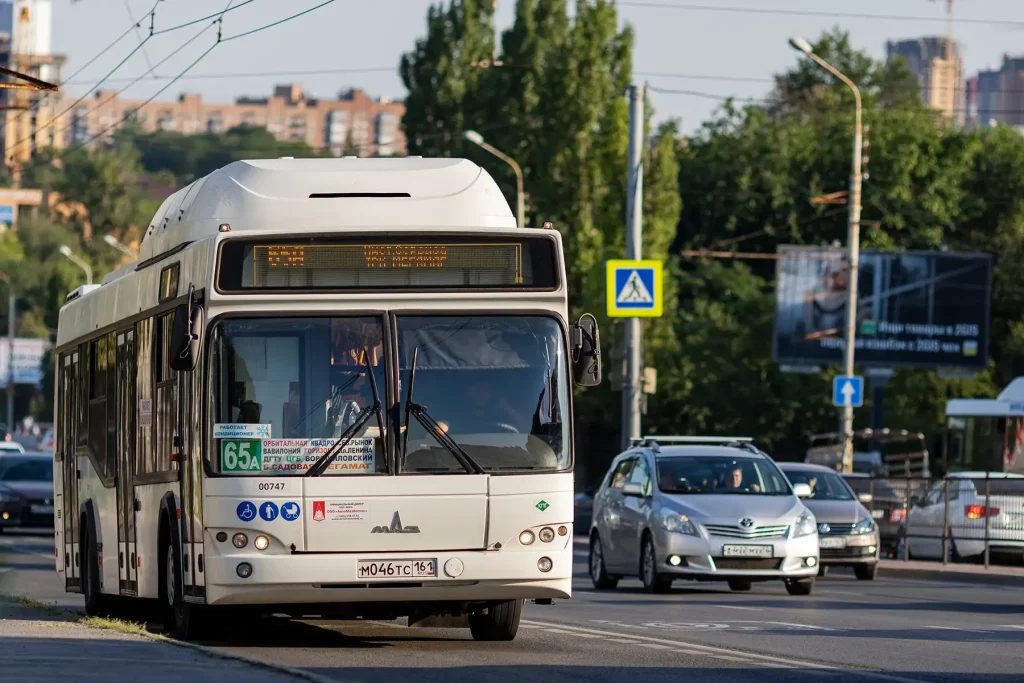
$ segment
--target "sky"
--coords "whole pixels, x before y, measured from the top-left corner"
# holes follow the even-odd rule
[[[215,28],[211,28],[183,48],[209,21],[151,37],[136,51],[149,30],[129,31],[130,27],[156,4],[155,30],[193,21],[224,8],[228,0],[53,0],[53,50],[69,57],[64,72],[68,96],[86,96],[123,60],[127,59],[101,87],[124,90],[123,98],[147,99],[166,87],[156,100],[172,100],[182,92],[200,93],[206,101],[229,102],[242,95],[267,96],[275,84],[300,83],[308,94],[328,99],[353,86],[375,95],[401,99],[405,92],[396,69],[401,56],[424,32],[428,0],[339,0],[279,26],[222,43],[200,59],[185,78],[171,84],[170,79],[201,57],[215,42]],[[620,21],[635,29],[634,78],[658,88],[690,91],[686,94],[650,94],[657,120],[678,119],[684,132],[692,132],[714,115],[723,97],[760,98],[771,88],[771,76],[792,67],[800,56],[786,44],[791,35],[813,39],[837,26],[849,32],[854,45],[876,58],[884,58],[886,41],[944,34],[946,0],[618,0]],[[1024,55],[1024,0],[956,0],[955,37],[961,47],[967,76],[981,69],[998,67],[1004,55]],[[240,7],[223,15],[222,32],[226,39],[320,4],[321,0],[233,0]],[[497,0],[498,31],[508,28],[513,18],[514,0]],[[146,78],[131,86],[129,82],[180,49],[152,72],[164,79]],[[91,60],[128,30],[127,35],[89,65]]]

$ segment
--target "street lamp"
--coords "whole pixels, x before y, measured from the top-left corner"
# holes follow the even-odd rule
[[[791,38],[788,43],[796,50],[806,55],[845,84],[853,91],[855,100],[855,124],[851,176],[850,180],[847,245],[848,249],[848,261],[846,327],[844,358],[844,373],[848,378],[854,375],[854,362],[856,323],[858,296],[859,238],[861,206],[862,163],[862,103],[859,89],[851,80],[815,53],[812,47],[805,39]],[[853,446],[853,405],[847,397],[847,404],[842,407],[841,418],[841,433],[843,437],[843,472],[852,472]]]
[[[0,280],[6,283],[9,295],[8,304],[8,376],[6,390],[6,413],[7,429],[14,432],[14,403],[15,395],[14,372],[14,356],[16,301],[16,292],[11,278],[5,273],[0,273]]]
[[[468,130],[463,133],[466,140],[481,147],[487,151],[508,163],[513,169],[516,175],[517,181],[517,223],[520,228],[524,227],[524,216],[525,210],[524,203],[523,178],[521,170],[518,164],[511,158],[485,142],[483,136],[477,132],[472,130]]]
[[[124,244],[110,234],[106,234],[103,238],[104,242],[108,245],[135,259],[138,257],[138,253],[133,249]]]
[[[85,261],[75,255],[67,245],[61,245],[59,249],[60,253],[81,268],[86,273],[87,285],[92,285],[92,269]]]

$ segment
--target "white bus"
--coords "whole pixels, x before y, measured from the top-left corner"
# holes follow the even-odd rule
[[[167,198],[140,243],[139,260],[71,293],[60,313],[57,349],[55,480],[56,567],[68,591],[83,593],[88,613],[106,612],[122,598],[154,599],[168,628],[180,638],[194,637],[199,626],[240,610],[308,617],[409,619],[410,624],[469,627],[477,640],[507,640],[515,637],[524,599],[545,603],[571,595],[573,498],[572,381],[587,387],[601,382],[597,324],[591,315],[569,322],[561,236],[554,229],[520,229],[493,179],[466,160],[409,158],[240,161],[227,165]]]

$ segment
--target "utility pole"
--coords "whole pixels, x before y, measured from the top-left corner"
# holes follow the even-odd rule
[[[630,135],[628,148],[626,238],[627,259],[638,260],[642,258],[643,165],[645,86],[630,85],[628,89],[630,109]],[[622,395],[622,450],[628,449],[630,440],[641,436],[642,361],[643,363],[641,324],[640,317],[626,318],[625,345],[627,366]]]
[[[862,160],[862,99],[859,89],[854,82],[815,53],[808,42],[798,37],[789,40],[792,47],[806,55],[850,88],[853,92],[855,103],[855,117],[851,175],[850,180],[847,245],[848,251],[847,300],[844,358],[844,376],[854,377],[854,367],[858,298],[859,240],[861,212]],[[854,408],[848,399],[846,404],[840,410],[840,433],[843,440],[843,471],[850,474],[853,470],[853,432]]]

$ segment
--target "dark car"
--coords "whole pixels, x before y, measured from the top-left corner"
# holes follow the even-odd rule
[[[0,534],[8,527],[52,529],[54,524],[53,507],[54,492],[53,475],[53,462],[51,456],[43,454],[5,453],[0,455]]]
[[[883,557],[887,554],[895,554],[898,543],[900,527],[907,513],[907,504],[908,496],[896,490],[892,480],[856,473],[842,475],[852,489],[859,495],[867,494],[871,497],[863,503],[870,510],[879,528],[880,542],[883,549]]]
[[[592,513],[594,497],[594,490],[586,490],[576,494],[574,498],[574,531],[577,536],[584,537],[589,533],[592,520]]]

